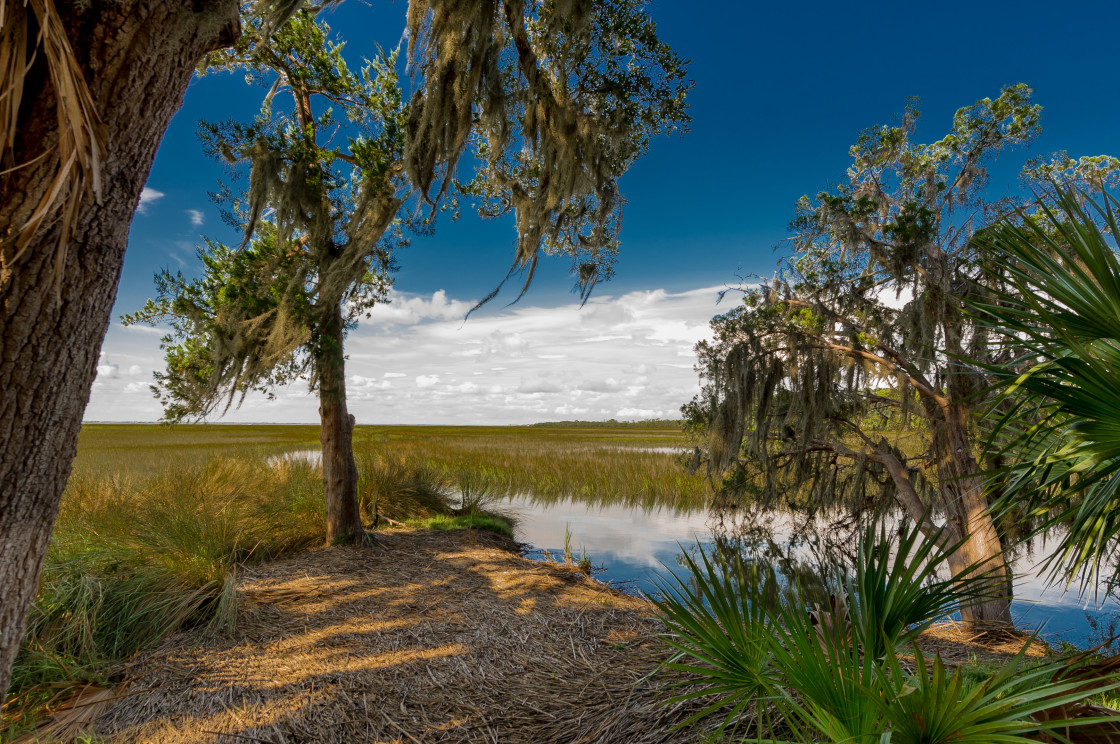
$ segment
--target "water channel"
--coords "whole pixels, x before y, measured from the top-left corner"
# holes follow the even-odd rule
[[[595,567],[594,578],[627,591],[654,593],[670,572],[683,577],[686,572],[678,560],[683,549],[712,548],[716,533],[727,529],[727,523],[704,511],[652,510],[615,505],[594,505],[568,500],[549,503],[529,496],[516,496],[496,502],[497,509],[516,517],[516,539],[532,546],[528,555],[542,560],[546,549],[551,557],[562,556],[566,532],[570,532],[570,546],[578,554],[584,550]],[[1013,564],[1016,581],[1012,613],[1018,627],[1025,630],[1041,629],[1042,636],[1050,642],[1067,641],[1083,647],[1100,641],[1099,634],[1120,617],[1120,603],[1114,598],[1078,598],[1075,586],[1065,593],[1058,587],[1048,587],[1039,569],[1045,550],[1040,548],[1031,555],[1021,555]],[[781,546],[788,535],[788,520],[768,514],[758,532],[770,532],[772,545]]]
[[[585,552],[594,567],[595,579],[632,593],[655,593],[672,573],[683,578],[687,571],[681,564],[682,549],[711,549],[718,534],[728,535],[728,523],[707,511],[664,507],[652,510],[619,504],[593,504],[571,500],[539,499],[528,494],[497,499],[489,506],[516,519],[515,538],[526,545],[528,557],[539,559],[563,557],[566,533],[570,533],[570,548],[578,555]],[[1039,630],[1048,642],[1066,641],[1085,648],[1120,630],[1120,602],[1114,597],[1079,597],[1075,586],[1065,593],[1060,586],[1048,586],[1038,566],[1046,555],[1044,545],[1031,554],[1020,555],[1011,565],[1016,578],[1012,613],[1018,627],[1025,630]],[[756,537],[766,535],[761,542],[795,559],[808,561],[804,548],[787,550],[791,521],[783,515],[765,514],[745,517],[759,523],[746,525]],[[319,450],[302,450],[274,456],[273,461],[290,457],[318,464]],[[734,525],[738,535],[742,534],[743,524]],[[653,451],[676,452],[669,448],[657,448]]]

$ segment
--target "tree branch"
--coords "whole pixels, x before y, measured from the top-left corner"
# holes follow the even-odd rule
[[[880,365],[905,374],[909,382],[924,396],[932,400],[942,407],[948,407],[951,403],[945,396],[941,395],[926,381],[920,375],[915,376],[901,364],[889,360],[884,357],[865,350],[857,349],[832,342],[819,337],[816,348],[834,351],[846,354],[853,357],[862,358]]]
[[[885,467],[896,488],[896,500],[925,535],[929,537],[937,536],[939,546],[947,550],[951,545],[949,538],[929,517],[929,511],[923,503],[912,483],[904,465],[894,454],[879,449],[855,426],[856,431],[873,450],[869,452],[856,451],[835,443],[813,442],[814,449],[830,449],[838,455],[854,459],[864,457]]]

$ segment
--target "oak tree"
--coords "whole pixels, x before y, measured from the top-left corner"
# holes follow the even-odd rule
[[[214,242],[201,251],[205,276],[193,281],[166,271],[157,277],[159,297],[127,321],[172,322],[172,334],[163,339],[168,365],[157,386],[169,420],[205,416],[255,390],[268,391],[303,377],[319,392],[328,542],[348,542],[363,535],[345,385],[344,334],[373,303],[383,299],[395,226],[417,222],[429,230],[441,202],[475,199],[483,216],[515,215],[518,239],[511,273],[525,269],[527,288],[541,252],[570,256],[578,290],[585,298],[596,282],[608,277],[617,248],[622,202],[616,181],[656,134],[684,127],[684,64],[657,36],[638,3],[620,2],[563,10],[551,2],[533,9],[528,31],[521,33],[508,6],[488,17],[482,4],[465,4],[453,12],[442,3],[426,24],[410,26],[410,61],[428,77],[459,81],[433,98],[419,92],[406,101],[396,71],[396,54],[385,55],[354,74],[346,65],[342,45],[329,42],[329,30],[304,10],[265,40],[264,24],[251,26],[236,49],[211,59],[211,64],[244,71],[268,90],[262,111],[253,124],[203,125],[208,151],[249,170],[249,189],[237,206],[246,243],[235,249]],[[478,167],[462,182],[450,177],[469,148]],[[430,44],[446,48],[449,33],[465,57],[430,57]],[[462,38],[463,28],[497,21],[501,26]],[[520,44],[516,56],[501,54],[503,35]],[[475,96],[456,102],[455,95],[479,85]]]
[[[961,545],[949,559],[956,574],[981,564],[1003,595],[961,609],[967,619],[1009,622],[1010,587],[999,534],[988,513],[975,426],[985,380],[960,360],[990,355],[987,330],[962,308],[962,297],[977,290],[980,271],[973,235],[1008,206],[985,198],[985,167],[1000,151],[1029,141],[1038,131],[1039,107],[1031,103],[1031,90],[1021,83],[957,111],[949,134],[928,145],[911,141],[919,113],[909,106],[898,125],[867,129],[851,149],[852,162],[844,179],[832,189],[801,198],[792,224],[792,252],[771,280],[744,287],[744,303],[712,321],[715,339],[697,345],[703,392],[685,408],[686,416],[703,423],[710,435],[713,469],[732,472],[728,482],[795,506],[813,509],[839,505],[878,512],[898,508],[928,534],[937,531],[937,517],[944,517],[943,542]]]
[[[202,134],[208,150],[224,160],[253,163],[250,191],[234,204],[230,216],[240,219],[245,241],[234,248],[211,241],[198,251],[204,273],[196,280],[165,270],[156,276],[158,295],[140,311],[124,318],[124,323],[170,324],[171,332],[162,339],[167,365],[153,390],[161,397],[168,422],[203,418],[217,410],[223,412],[253,389],[270,394],[275,387],[306,378],[319,394],[323,477],[329,543],[350,542],[364,535],[357,497],[357,472],[352,452],[352,423],[346,406],[344,332],[362,313],[383,298],[388,285],[394,222],[409,186],[397,167],[404,148],[404,109],[393,54],[371,61],[355,72],[346,65],[341,44],[329,43],[330,28],[302,10],[263,44],[255,44],[249,53],[225,55],[211,63],[242,71],[271,87],[260,113],[253,123],[202,124]],[[350,132],[346,139],[338,135],[339,126]]]
[[[244,11],[236,0],[89,0],[28,0],[0,5],[0,331],[0,691],[6,688],[72,459],[123,263],[129,224],[161,138],[201,58],[238,40]],[[457,1],[410,0],[407,20],[414,77],[406,131],[405,170],[412,182],[434,203],[445,190],[459,155],[475,140],[491,148],[482,161],[494,173],[483,193],[491,213],[517,212],[519,229],[518,265],[532,268],[539,248],[572,246],[583,288],[608,275],[621,204],[616,177],[643,151],[653,133],[684,126],[684,63],[659,41],[638,0]],[[302,6],[301,0],[280,0],[251,11],[276,28]]]

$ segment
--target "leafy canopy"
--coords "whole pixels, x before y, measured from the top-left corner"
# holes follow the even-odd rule
[[[971,236],[1007,204],[985,198],[986,167],[1001,151],[1029,141],[1038,131],[1039,107],[1031,102],[1031,90],[1021,83],[957,111],[949,134],[927,145],[912,141],[919,114],[911,101],[897,125],[876,127],[863,132],[850,150],[852,162],[842,182],[814,197],[802,196],[791,224],[793,254],[783,260],[772,279],[743,287],[744,303],[712,321],[715,339],[697,346],[703,391],[684,411],[686,416],[705,425],[711,436],[712,465],[719,471],[731,465],[740,478],[731,484],[811,506],[843,502],[857,510],[885,502],[869,498],[877,493],[900,499],[916,519],[940,498],[930,467],[947,482],[968,472],[940,473],[950,457],[950,426],[968,426],[967,401],[984,383],[950,360],[957,354],[986,355],[989,336],[963,316],[957,295],[970,291],[978,271]]]
[[[231,122],[203,126],[207,151],[250,173],[247,194],[232,199],[231,219],[244,229],[244,242],[237,250],[211,244],[202,253],[208,276],[195,282],[165,271],[157,280],[160,297],[128,321],[171,322],[173,331],[164,341],[170,368],[159,380],[168,416],[202,415],[252,389],[264,390],[314,371],[307,360],[324,351],[323,315],[341,306],[349,323],[385,295],[391,248],[401,242],[405,229],[429,230],[438,208],[469,198],[485,218],[514,214],[518,239],[511,273],[525,269],[527,288],[541,252],[570,256],[580,296],[611,274],[623,206],[617,180],[648,147],[653,136],[687,129],[685,62],[660,40],[640,0],[600,2],[410,2],[408,13],[410,83],[399,79],[397,52],[384,53],[355,73],[348,68],[342,48],[310,11],[270,7],[271,17],[291,16],[283,27],[253,19],[237,48],[210,56],[208,67],[244,72],[249,82],[269,87],[260,115],[250,125]],[[218,289],[234,275],[252,276],[234,296]],[[461,178],[460,159],[470,150],[471,177]]]
[[[692,85],[686,78],[686,62],[658,37],[643,0],[411,0],[408,13],[408,53],[416,85],[409,106],[405,169],[424,198],[434,204],[453,186],[456,163],[469,147],[480,165],[462,190],[480,200],[479,213],[487,218],[514,213],[517,230],[516,252],[510,272],[528,271],[522,295],[533,277],[540,251],[569,256],[579,293],[584,300],[597,282],[611,278],[624,204],[617,179],[646,151],[654,135],[686,131],[689,122],[685,98]]]
[[[272,85],[254,122],[201,123],[201,134],[206,151],[233,164],[251,163],[248,193],[233,198],[228,218],[244,229],[243,243],[233,248],[210,240],[198,252],[204,273],[196,280],[165,270],[156,277],[157,297],[125,322],[169,323],[172,332],[162,340],[168,368],[155,376],[168,420],[204,416],[254,389],[269,393],[274,386],[308,377],[314,386],[322,359],[340,356],[335,323],[351,324],[386,296],[394,246],[401,242],[399,210],[407,193],[407,181],[394,167],[403,153],[405,109],[392,53],[365,63],[356,74],[347,67],[341,44],[329,42],[329,28],[308,12],[299,12],[264,44],[214,57],[210,64],[243,71],[250,80]],[[336,137],[338,127],[345,127],[346,137]]]

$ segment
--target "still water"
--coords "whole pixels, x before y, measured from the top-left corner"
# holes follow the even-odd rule
[[[531,546],[529,557],[543,558],[542,549],[562,559],[566,530],[571,532],[571,547],[577,555],[584,550],[594,565],[596,579],[627,591],[653,593],[673,574],[686,575],[679,561],[683,548],[712,547],[716,533],[727,527],[706,511],[653,510],[617,505],[595,505],[569,500],[548,502],[527,496],[514,496],[496,503],[497,509],[517,518],[516,539]],[[1101,641],[1091,624],[1107,626],[1109,622],[1120,617],[1120,604],[1113,598],[1079,599],[1075,587],[1064,594],[1060,587],[1048,587],[1037,569],[1045,551],[1039,548],[1034,555],[1022,555],[1012,564],[1017,579],[1012,612],[1018,626],[1025,630],[1038,628],[1049,642],[1064,640],[1082,646]],[[788,521],[770,515],[764,528],[771,533],[773,542],[780,545],[788,536]]]
[[[594,566],[594,576],[598,580],[632,593],[656,593],[672,574],[684,578],[686,571],[681,564],[682,549],[711,548],[718,534],[725,534],[729,526],[704,510],[675,509],[668,506],[653,510],[621,504],[591,504],[580,501],[545,499],[524,495],[500,499],[493,507],[516,518],[516,539],[530,546],[528,557],[544,559],[544,551],[562,560],[566,531],[571,531],[570,545],[577,556],[585,551]],[[1039,629],[1049,642],[1064,640],[1083,647],[1101,641],[1101,628],[1108,635],[1120,629],[1108,630],[1110,622],[1120,621],[1120,602],[1110,597],[1078,597],[1075,585],[1068,593],[1048,584],[1039,574],[1038,564],[1046,553],[1042,546],[1032,555],[1022,555],[1011,564],[1017,578],[1012,613],[1017,625],[1024,630]],[[757,522],[755,533],[769,535],[769,544],[780,549],[789,540],[789,519],[771,514],[751,517]],[[287,459],[319,464],[322,452],[313,448],[271,456],[268,461],[274,464]],[[677,448],[627,448],[676,453]]]

